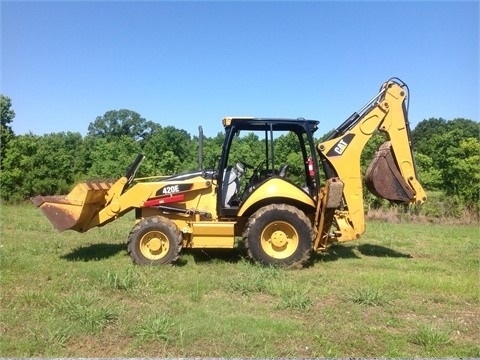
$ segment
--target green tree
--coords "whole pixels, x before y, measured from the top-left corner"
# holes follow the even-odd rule
[[[478,209],[479,204],[480,182],[480,141],[475,138],[468,138],[460,141],[458,148],[451,148],[447,150],[447,154],[445,160],[445,166],[443,172],[444,181],[450,185],[446,190],[447,194],[452,195],[457,195],[464,200],[466,205]]]
[[[412,139],[415,151],[431,157],[436,164],[443,157],[444,153],[438,150],[445,150],[445,144],[441,144],[444,134],[454,131],[456,135],[455,134],[454,143],[449,141],[448,146],[451,147],[457,147],[461,139],[465,139],[470,137],[475,138],[479,138],[480,131],[480,124],[471,120],[459,118],[450,121],[440,118],[429,118],[431,119],[421,121],[412,132]]]
[[[126,136],[130,137],[136,141],[146,140],[152,133],[160,129],[161,126],[151,121],[147,121],[137,113],[133,111],[125,109],[113,110],[107,112],[102,116],[97,117],[95,121],[89,124],[88,129],[88,136],[105,138],[110,141],[114,140],[122,136]]]
[[[444,194],[452,199],[456,199],[465,206],[478,209],[479,179],[480,168],[479,159],[479,123],[467,119],[459,118],[449,121],[434,118],[422,121],[411,133],[415,143],[415,148],[421,156],[417,156],[417,164],[419,168],[420,178],[427,190],[441,190]]]
[[[0,169],[4,168],[3,167],[3,163],[5,152],[14,136],[14,133],[10,125],[12,123],[15,116],[15,113],[12,107],[11,99],[3,94],[0,94],[0,131]]]
[[[149,170],[151,175],[171,175],[180,172],[185,172],[188,170],[195,170],[198,166],[198,143],[193,145],[190,135],[184,130],[179,130],[172,126],[168,126],[157,130],[149,136],[143,147],[143,152],[146,156],[146,160],[145,169]]]
[[[42,136],[38,136],[31,134],[18,136],[14,138],[6,152],[4,162],[4,168],[1,174],[1,196],[3,200],[19,201],[38,194],[49,195],[67,193],[75,182],[78,176],[83,170],[78,162],[77,151],[83,141],[80,133],[54,133]]]
[[[277,166],[278,167],[282,164],[288,164],[288,178],[293,182],[299,186],[305,186],[305,168],[304,161],[297,135],[293,132],[289,132],[278,137],[275,141],[275,155]]]
[[[220,157],[225,136],[224,132],[218,132],[216,136],[211,138],[209,137],[204,137],[203,144],[203,165],[204,169],[211,169],[209,170],[217,169],[219,164],[218,164]]]
[[[229,165],[233,165],[238,162],[241,161],[255,167],[265,160],[265,146],[264,139],[259,137],[258,132],[246,132],[241,134],[232,141],[230,150],[229,157],[228,161]],[[221,147],[218,152],[221,153]]]
[[[1,199],[8,201],[21,201],[26,199],[34,194],[33,189],[36,176],[31,170],[35,168],[35,155],[38,149],[39,137],[31,134],[18,136],[11,140],[3,161],[3,168],[0,174],[0,179],[1,185],[0,189]]]
[[[461,118],[456,118],[446,123],[447,131],[451,131],[457,129],[461,129],[465,138],[479,138],[480,132],[480,123],[467,119]]]
[[[87,174],[89,179],[115,179],[124,176],[127,170],[136,157],[141,151],[140,145],[132,137],[123,135],[125,136],[120,136],[114,141],[109,141],[104,138],[89,140],[89,144],[92,146],[88,160],[91,165],[88,170]]]
[[[167,150],[163,155],[159,163],[158,164],[159,168],[159,172],[163,175],[174,175],[180,172],[184,172],[179,169],[180,163],[180,162],[178,158],[174,153],[173,151],[169,150]]]
[[[445,133],[447,130],[447,121],[442,118],[430,118],[430,119],[419,122],[416,126],[411,133],[415,151],[430,156],[433,150],[433,137]]]
[[[33,192],[47,195],[54,194],[60,194],[68,192],[83,171],[83,166],[78,155],[78,149],[82,148],[83,139],[80,133],[67,132],[67,133],[62,132],[60,133],[52,133],[39,137],[37,151],[34,157],[35,161],[33,172],[36,174],[36,187]]]
[[[436,190],[441,190],[443,182],[442,179],[442,173],[440,169],[436,167],[431,157],[428,156],[421,153],[416,153],[415,156],[416,165],[419,179],[423,187],[431,191]]]

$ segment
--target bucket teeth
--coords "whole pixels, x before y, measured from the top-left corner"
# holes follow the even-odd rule
[[[100,180],[92,180],[84,183],[86,187],[90,190],[108,190],[113,185],[114,181],[106,180],[98,181]]]

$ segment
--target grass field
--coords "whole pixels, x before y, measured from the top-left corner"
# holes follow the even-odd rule
[[[480,234],[478,226],[447,226],[369,222],[364,237],[356,242],[332,246],[328,253],[315,256],[310,267],[302,270],[289,270],[259,267],[245,260],[242,251],[184,252],[176,266],[162,267],[141,267],[132,265],[124,244],[134,221],[129,216],[83,234],[73,232],[57,233],[35,206],[1,206],[0,258],[1,280],[0,357],[480,357],[480,315],[479,298]]]

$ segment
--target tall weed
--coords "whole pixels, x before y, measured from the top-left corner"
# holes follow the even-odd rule
[[[428,350],[433,350],[438,347],[450,344],[452,340],[448,334],[444,331],[437,330],[430,326],[426,326],[424,325],[410,336],[411,342],[418,345],[422,346]]]
[[[313,304],[313,299],[308,295],[308,290],[304,289],[300,289],[293,287],[289,287],[291,288],[286,288],[281,291],[280,294],[281,299],[277,306],[279,309],[302,310],[308,310]]]
[[[243,295],[248,295],[256,293],[271,293],[276,284],[281,280],[283,276],[282,269],[274,267],[266,267],[255,264],[246,263],[245,268],[245,272],[234,278],[229,281],[228,286],[231,290],[239,293]]]
[[[174,327],[174,323],[170,316],[163,314],[157,314],[150,317],[146,320],[141,322],[134,331],[134,334],[137,340],[142,342],[147,341],[162,340],[167,341],[172,338],[172,328]]]
[[[133,288],[135,281],[133,268],[129,267],[127,270],[122,273],[120,273],[109,271],[105,272],[104,281],[106,285],[114,290],[127,290]]]
[[[355,303],[368,306],[382,306],[386,305],[390,303],[390,296],[378,290],[369,288],[364,288],[362,289],[355,289],[353,294],[347,296],[347,299]]]
[[[114,322],[118,317],[112,306],[102,306],[98,304],[99,300],[95,297],[84,297],[76,295],[73,295],[62,302],[56,305],[56,309],[63,314],[66,318],[83,327],[87,333],[94,334],[103,329],[110,323]]]

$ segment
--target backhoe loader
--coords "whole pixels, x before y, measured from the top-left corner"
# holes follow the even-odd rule
[[[330,243],[359,239],[365,230],[363,191],[364,183],[373,194],[396,203],[421,204],[426,201],[426,195],[417,177],[413,155],[408,117],[408,86],[395,77],[384,83],[375,97],[351,116],[317,146],[312,137],[320,122],[315,120],[273,118],[227,117],[222,120],[225,136],[217,169],[202,169],[202,132],[199,137],[199,171],[177,175],[134,178],[144,156],[139,154],[124,176],[115,181],[90,181],[77,184],[67,196],[37,196],[31,199],[43,212],[58,231],[73,230],[81,233],[106,224],[133,210],[135,211],[135,222],[127,241],[127,250],[134,263],[142,265],[172,264],[179,258],[182,249],[233,248],[242,240],[249,256],[253,261],[269,266],[302,267],[314,252],[325,251]],[[261,140],[264,156],[254,165],[237,156],[243,153],[238,147],[243,135],[253,133]],[[368,140],[377,132],[384,134],[386,140],[379,148],[363,178],[360,166],[360,155]],[[288,135],[297,142],[298,154],[288,157],[296,160],[296,164],[280,163],[277,148],[280,135]],[[289,169],[297,169],[294,181],[289,175]]]

